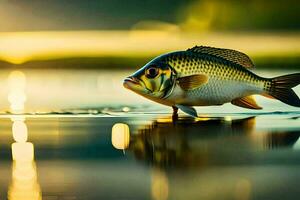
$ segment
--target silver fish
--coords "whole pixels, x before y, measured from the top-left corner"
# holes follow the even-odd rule
[[[169,53],[156,57],[132,75],[126,78],[123,83],[124,87],[129,89],[144,97],[161,104],[173,107],[173,115],[177,115],[178,108],[184,112],[194,117],[197,117],[197,111],[191,106],[203,106],[220,105],[230,102],[234,105],[251,109],[262,109],[255,101],[252,95],[257,94],[276,99],[292,106],[300,107],[300,99],[292,89],[300,83],[300,73],[291,74],[272,78],[267,78],[261,77],[248,70],[254,66],[250,58],[245,54],[241,52],[229,49],[225,49],[202,46],[197,46],[184,51],[178,51]]]

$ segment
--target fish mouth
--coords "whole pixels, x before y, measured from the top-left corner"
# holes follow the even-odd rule
[[[135,88],[141,87],[141,86],[138,79],[134,77],[128,77],[124,79],[123,84],[124,87],[131,90]]]
[[[123,85],[125,88],[130,90],[138,94],[143,96],[146,95],[150,94],[152,92],[146,88],[144,82],[138,78],[130,76],[130,77],[125,78],[123,84]]]

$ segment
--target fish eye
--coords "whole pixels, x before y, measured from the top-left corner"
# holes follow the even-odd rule
[[[158,68],[153,66],[154,67],[150,67],[146,69],[145,73],[146,77],[152,79],[156,77],[159,73],[159,69]]]

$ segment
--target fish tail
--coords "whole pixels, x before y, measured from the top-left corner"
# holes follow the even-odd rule
[[[292,88],[295,87],[300,84],[300,73],[296,73],[294,74],[284,75],[269,79],[268,80],[265,85],[265,89],[269,95],[281,101],[282,102],[292,106],[299,107],[300,107],[300,100],[296,93],[294,92]]]

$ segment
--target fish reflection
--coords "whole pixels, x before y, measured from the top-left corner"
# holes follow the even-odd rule
[[[151,178],[151,191],[152,199],[155,200],[167,200],[169,195],[169,181],[166,172],[158,168],[154,168],[152,169]]]
[[[11,145],[13,162],[12,169],[12,182],[9,187],[8,194],[8,200],[40,200],[42,199],[40,187],[38,183],[36,165],[34,159],[34,145],[28,141],[28,133],[27,126],[25,121],[25,117],[19,115],[15,115],[11,117],[12,123],[12,134],[15,142]],[[10,89],[8,97],[12,113],[20,113],[24,112],[24,106],[26,98],[25,91],[26,81],[26,77],[22,72],[18,71],[13,71],[9,76]]]
[[[269,149],[284,147],[288,148],[293,146],[300,136],[300,132],[263,132],[255,130],[255,117],[251,117],[242,119],[234,119],[227,116],[220,118],[212,118],[206,117],[197,119],[187,118],[183,118],[174,123],[171,118],[163,118],[157,119],[150,125],[137,130],[136,133],[127,136],[126,141],[130,141],[128,148],[129,152],[133,153],[136,159],[144,161],[149,164],[158,167],[195,167],[211,165],[217,165],[231,163],[242,163],[247,162],[255,157],[255,151],[259,150],[263,151]]]
[[[165,171],[164,171],[159,168],[153,168],[151,172],[151,191],[152,199],[155,200],[167,200],[169,195],[169,183],[168,178]],[[114,125],[113,124],[112,130],[111,139],[113,147],[120,150],[124,150],[128,148],[129,147],[130,139],[130,132],[129,127],[127,124],[123,123],[118,123]]]
[[[292,146],[296,143],[300,136],[300,132],[298,131],[291,131],[287,133],[286,132],[270,133],[266,135],[265,143],[265,147],[271,149],[273,149],[281,147],[294,147]]]

